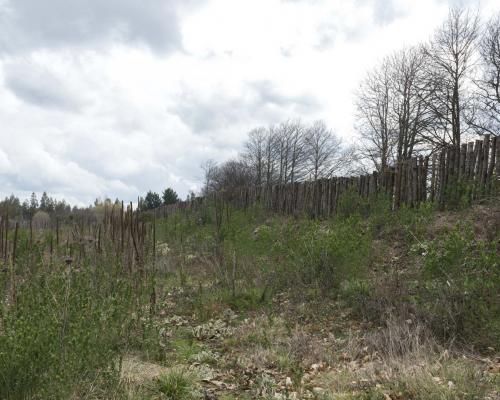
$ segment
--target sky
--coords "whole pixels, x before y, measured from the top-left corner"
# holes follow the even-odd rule
[[[494,0],[252,0],[0,0],[0,197],[13,194],[23,198],[45,191],[50,195],[77,205],[88,205],[98,198],[119,198],[130,202],[150,189],[159,192],[171,186],[182,196],[201,187],[202,175],[201,164],[208,159],[223,161],[237,156],[248,130],[299,117],[305,124],[321,118],[348,143],[356,141],[354,100],[356,89],[368,70],[393,51],[427,40],[446,17],[449,7],[461,4],[476,9],[485,17],[500,11],[500,1]]]

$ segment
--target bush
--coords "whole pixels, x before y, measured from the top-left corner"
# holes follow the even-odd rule
[[[175,370],[175,369],[159,377],[156,381],[156,390],[163,395],[166,400],[188,400],[196,398],[193,388],[193,378],[189,374],[182,370]]]
[[[439,336],[446,339],[457,339],[483,347],[488,346],[497,347],[500,343],[500,297],[500,256],[495,242],[476,241],[472,230],[464,225],[457,225],[454,229],[441,235],[434,241],[426,244],[428,251],[424,256],[424,277],[425,281],[420,294],[420,306],[429,322]]]
[[[343,281],[360,276],[368,265],[371,252],[371,237],[369,233],[361,228],[358,218],[350,218],[345,220],[335,220],[328,224],[323,224],[316,221],[303,221],[299,224],[290,224],[285,231],[282,239],[276,243],[273,250],[276,257],[282,265],[282,271],[290,288],[299,282],[306,285],[314,284],[324,289],[338,289]]]

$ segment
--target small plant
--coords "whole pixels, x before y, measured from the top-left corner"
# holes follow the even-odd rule
[[[165,400],[188,400],[195,399],[196,395],[193,386],[193,377],[186,372],[180,369],[174,369],[159,377],[155,382],[155,390],[162,395]]]

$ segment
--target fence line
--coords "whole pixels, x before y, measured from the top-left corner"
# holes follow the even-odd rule
[[[404,160],[380,173],[376,171],[370,174],[353,177],[336,177],[302,182],[234,188],[211,194],[208,199],[201,197],[191,200],[161,207],[155,211],[156,215],[168,216],[180,210],[196,209],[217,196],[238,208],[246,208],[258,202],[267,209],[277,213],[296,215],[305,213],[314,217],[328,217],[337,213],[341,196],[348,191],[356,192],[361,198],[369,199],[380,193],[384,194],[390,199],[392,208],[396,209],[404,205],[415,206],[428,201],[436,202],[442,207],[456,200],[458,196],[467,196],[469,200],[477,199],[491,193],[494,182],[500,178],[500,138],[486,135],[481,139],[458,146],[448,146],[430,156],[421,155]]]

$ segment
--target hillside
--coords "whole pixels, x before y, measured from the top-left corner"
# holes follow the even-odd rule
[[[166,272],[155,321],[160,338],[148,361],[137,354],[126,359],[126,377],[131,391],[141,391],[145,382],[157,382],[148,394],[161,392],[168,398],[196,398],[196,393],[204,393],[205,398],[428,399],[493,399],[499,397],[500,293],[499,257],[500,209],[497,198],[467,209],[439,212],[431,206],[389,213],[381,204],[373,210],[356,210],[334,219],[322,221],[274,216],[256,208],[245,211],[226,210],[219,228],[209,213],[180,213],[158,224],[157,233],[160,239],[161,266]]]
[[[101,223],[83,219],[48,230],[7,229],[1,234],[6,267],[2,271],[2,308],[0,331],[0,398],[177,399],[498,399],[500,383],[500,203],[495,195],[473,204],[443,211],[431,202],[392,211],[383,195],[364,200],[350,190],[339,200],[336,216],[323,219],[277,214],[256,205],[241,210],[227,203],[205,203],[156,218],[127,209],[105,209]]]

